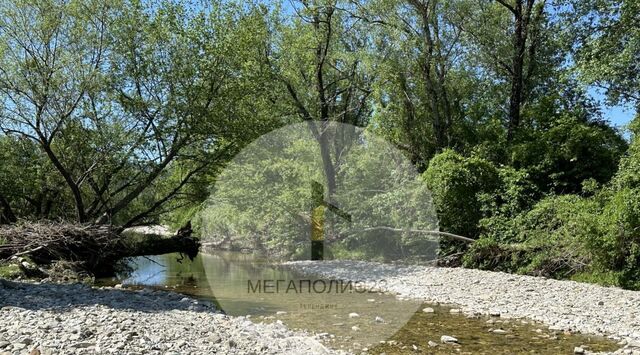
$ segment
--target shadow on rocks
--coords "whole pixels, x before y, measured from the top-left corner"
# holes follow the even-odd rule
[[[103,306],[113,309],[128,310],[153,313],[174,310],[178,310],[202,312],[215,312],[216,308],[212,303],[205,301],[192,299],[176,293],[146,289],[136,291],[107,288],[95,288],[82,284],[60,284],[15,282],[0,279],[0,309],[7,307],[16,307],[31,310],[55,310],[63,311],[73,308],[88,306]]]

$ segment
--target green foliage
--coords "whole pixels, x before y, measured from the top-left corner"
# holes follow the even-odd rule
[[[499,183],[497,188],[493,191],[488,192],[482,196],[484,213],[487,216],[494,216],[498,215],[510,218],[515,216],[524,211],[529,210],[532,206],[540,197],[540,192],[527,171],[521,170],[517,170],[513,167],[505,166],[498,169],[498,175]]]
[[[616,192],[607,203],[599,220],[601,227],[601,234],[597,234],[588,240],[590,249],[596,256],[597,266],[604,270],[609,270],[619,273],[617,279],[619,286],[636,289],[640,289],[640,189],[625,188]]]
[[[0,264],[0,278],[9,279],[13,279],[17,277],[22,275],[22,273],[18,265],[14,263],[10,263],[6,264]]]
[[[487,230],[480,240],[465,257],[465,265],[469,267],[488,267],[483,258],[503,260],[489,265],[502,270],[561,278],[570,276],[585,269],[591,262],[592,254],[587,245],[587,239],[599,234],[597,216],[602,208],[597,201],[572,195],[554,196],[543,199],[530,210],[522,213],[511,219],[498,215],[484,220],[483,224]],[[491,257],[491,248],[498,250],[495,255]]]
[[[640,236],[639,232],[640,220],[640,189],[623,188],[617,191],[603,191],[591,197],[582,197],[574,195],[551,196],[540,201],[530,211],[526,211],[511,219],[498,215],[481,221],[486,230],[479,242],[474,245],[464,257],[465,266],[491,269],[561,278],[571,278],[634,289],[640,289]]]
[[[571,280],[579,282],[593,283],[608,287],[616,286],[620,287],[619,278],[619,273],[610,271],[592,270],[588,270],[590,271],[579,272],[572,276],[571,275]]]
[[[630,125],[632,136],[632,142],[627,152],[620,162],[620,167],[618,172],[614,178],[613,181],[614,188],[618,189],[627,188],[640,188],[640,116],[637,116]]]
[[[530,128],[521,130],[518,141],[511,149],[511,163],[514,167],[527,170],[538,187],[544,192],[565,193],[577,193],[581,191],[583,180],[592,179],[599,183],[607,183],[617,171],[619,159],[627,148],[627,144],[618,132],[597,118],[599,114],[588,101],[584,101],[579,94],[577,98],[547,98],[528,114],[532,116]],[[562,114],[558,115],[558,108],[562,108]]]
[[[219,176],[216,185],[198,220],[207,239],[216,242],[227,241],[237,248],[249,248],[263,250],[272,255],[302,257],[308,252],[313,213],[317,206],[312,189],[313,181],[322,184],[325,180],[320,148],[305,123],[279,129],[251,144],[234,159]],[[411,165],[399,151],[369,132],[357,129],[339,152],[336,190],[332,196],[324,191],[323,200],[329,201],[350,216],[348,221],[333,210],[325,206],[323,221],[324,240],[334,257],[342,257],[395,260],[429,253],[428,244],[434,241],[405,231],[409,229],[432,231],[437,229],[437,220],[430,193]],[[335,135],[349,134],[351,128],[341,128]],[[397,229],[396,233],[379,227]]]
[[[605,88],[609,100],[614,103],[629,102],[635,105],[640,104],[640,75],[637,70],[640,59],[640,33],[638,22],[640,11],[640,3],[635,0],[607,1],[590,0],[561,0],[565,10],[562,14],[567,24],[565,30],[575,46],[577,67],[582,78],[588,83]]]
[[[70,195],[64,188],[64,180],[56,174],[55,169],[46,158],[40,152],[36,143],[28,139],[9,136],[0,136],[0,186],[0,197],[3,196],[11,205],[14,214],[23,218],[51,218],[55,216],[63,218],[73,218],[73,204],[69,203]]]
[[[493,193],[500,185],[498,169],[490,162],[484,159],[476,157],[467,158],[451,150],[445,150],[430,161],[429,166],[423,175],[423,177],[432,193],[438,212],[441,228],[445,231],[469,237],[477,237],[479,233],[478,223],[482,217],[482,193]]]
[[[595,233],[586,239],[589,248],[595,256],[594,268],[597,272],[609,275],[609,279],[614,280],[616,284],[627,288],[640,289],[640,179],[638,174],[640,163],[638,132],[638,118],[631,125],[634,136],[626,156],[622,158],[619,170],[613,180],[611,185],[600,194],[605,203],[602,213],[597,217],[599,225],[599,233]]]

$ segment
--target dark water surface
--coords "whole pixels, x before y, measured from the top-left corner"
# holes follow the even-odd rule
[[[121,283],[127,287],[153,287],[165,289],[216,302],[227,314],[237,316],[250,316],[255,322],[268,322],[281,321],[291,329],[302,329],[317,333],[324,333],[324,344],[333,348],[376,354],[413,354],[417,353],[440,354],[505,354],[531,353],[536,354],[573,354],[574,347],[582,347],[591,351],[615,351],[618,347],[614,342],[600,337],[552,331],[540,324],[523,320],[509,320],[496,317],[470,317],[449,313],[452,306],[425,304],[413,301],[399,301],[392,295],[376,293],[355,293],[335,304],[331,309],[302,311],[303,305],[318,304],[329,304],[325,295],[255,295],[247,296],[247,280],[281,279],[286,280],[300,277],[252,255],[236,252],[217,252],[212,254],[200,254],[193,262],[187,259],[179,260],[179,255],[171,254],[131,260],[132,273],[114,278],[98,280],[98,284],[107,285]],[[440,339],[444,334],[458,339],[459,344],[440,344]],[[424,307],[434,308],[434,313],[421,312]],[[434,347],[428,345],[430,341],[439,344]],[[350,317],[349,313],[357,313],[358,317]],[[506,332],[495,333],[496,328]]]

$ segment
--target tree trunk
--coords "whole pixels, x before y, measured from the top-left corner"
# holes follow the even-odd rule
[[[520,112],[522,101],[523,79],[524,57],[526,46],[526,30],[522,10],[522,0],[517,0],[515,10],[515,28],[513,41],[514,51],[512,62],[512,74],[510,100],[509,107],[508,134],[508,140],[512,140],[515,133],[520,123]]]
[[[146,235],[143,239],[118,250],[108,259],[95,260],[90,270],[96,277],[105,276],[111,276],[117,271],[113,268],[117,265],[117,261],[124,258],[140,256],[160,255],[174,253],[180,253],[185,255],[192,261],[197,255],[201,245],[199,239],[183,235],[178,235],[168,238],[160,236],[150,235]]]
[[[183,253],[192,259],[197,256],[200,245],[200,243],[198,239],[188,236],[174,236],[169,238],[165,238],[156,236],[147,236],[145,239],[124,250],[122,250],[120,254],[121,258],[128,257],[151,255],[159,255],[171,253]]]
[[[191,237],[191,229],[186,226],[175,235],[171,237],[155,235],[145,235],[141,238],[131,238],[122,234],[122,228],[117,228],[110,226],[81,225],[50,223],[31,223],[33,224],[17,225],[0,228],[0,238],[8,243],[0,248],[0,259],[5,259],[15,255],[28,255],[37,264],[45,265],[57,261],[65,261],[77,263],[83,268],[97,276],[103,276],[112,274],[119,260],[128,257],[174,253],[182,253],[193,259],[199,251],[200,241],[196,238]]]
[[[423,62],[421,66],[425,91],[428,95],[429,108],[432,116],[432,124],[435,140],[435,148],[437,152],[449,146],[449,128],[452,120],[447,91],[445,84],[446,77],[446,73],[443,67],[444,56],[441,51],[442,43],[439,36],[439,27],[437,9],[437,0],[424,2],[415,0],[410,0],[409,3],[413,6],[420,16],[422,22],[423,38],[424,47],[421,54]]]
[[[5,223],[14,223],[18,220],[17,219],[7,199],[2,195],[0,195],[0,207],[2,211],[2,214],[0,214],[0,224]]]
[[[525,76],[525,58],[527,47],[527,38],[529,34],[533,8],[536,0],[516,0],[514,6],[503,0],[496,0],[513,14],[514,18],[513,51],[512,63],[510,68],[511,86],[509,104],[508,130],[507,135],[508,140],[511,141],[520,125],[521,121],[521,110],[524,100]],[[535,50],[532,48],[530,52],[530,62],[534,61]],[[541,7],[540,13],[543,11]],[[529,67],[532,67],[532,62]]]
[[[70,189],[75,203],[78,222],[82,223],[86,222],[86,217],[84,203],[80,189],[67,169],[66,169],[53,151],[50,144],[43,135],[39,134],[42,148],[45,152],[51,162],[62,176]]]

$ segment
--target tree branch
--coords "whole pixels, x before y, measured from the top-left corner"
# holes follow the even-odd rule
[[[376,227],[372,227],[346,233],[346,235],[350,235],[372,231],[376,231],[383,230],[381,231],[400,232],[405,232],[409,233],[422,234],[437,235],[469,243],[473,243],[477,240],[447,232],[443,232],[436,230],[431,230],[409,229],[403,229],[386,226],[378,226]]]

